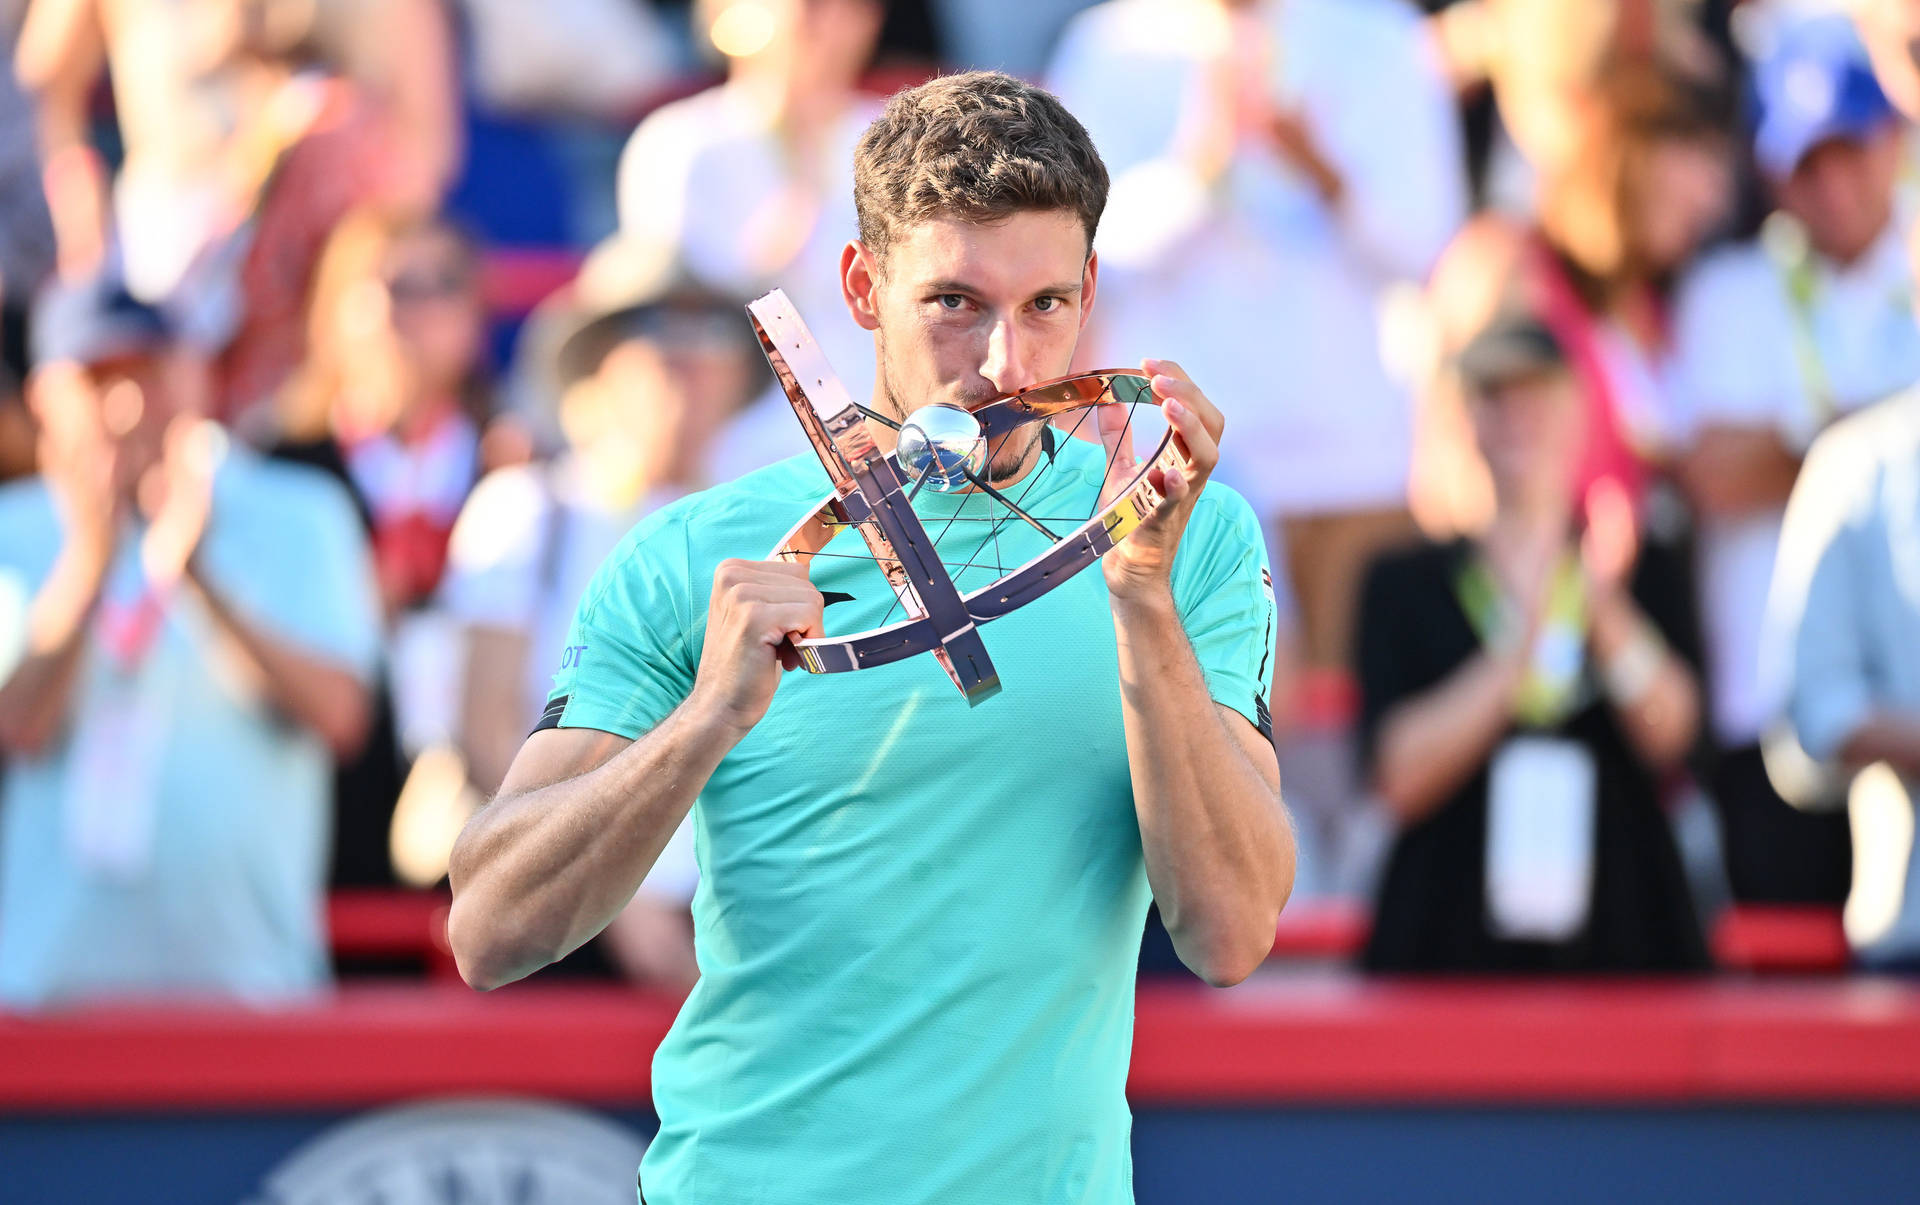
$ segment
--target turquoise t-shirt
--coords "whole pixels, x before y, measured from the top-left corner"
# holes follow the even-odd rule
[[[1004,690],[972,709],[929,655],[858,673],[787,676],[764,719],[722,762],[694,808],[701,879],[693,906],[701,978],[657,1054],[652,1084],[661,1127],[642,1164],[641,1187],[648,1205],[1119,1203],[1131,1201],[1130,1116],[1124,1095],[1132,1037],[1134,972],[1149,895],[1126,758],[1112,619],[1103,575],[1093,566],[1026,608],[981,629]],[[683,700],[695,680],[713,571],[722,558],[761,558],[829,487],[811,454],[783,462],[659,511],[636,527],[595,576],[568,637],[545,723],[640,737]],[[1264,724],[1274,609],[1258,522],[1242,498],[1216,484],[1202,495],[1175,563],[1175,598],[1214,699]],[[923,492],[914,503],[950,565],[981,557],[955,579],[964,593],[1036,554],[1048,541],[1026,524],[985,524],[986,499]],[[822,557],[812,567],[830,633],[875,627],[894,600],[871,561]],[[1038,517],[1087,516],[1099,487],[1099,449],[1070,439],[1022,507]],[[863,554],[858,537],[846,533],[828,551]]]

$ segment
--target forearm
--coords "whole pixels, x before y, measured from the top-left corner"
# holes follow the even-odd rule
[[[1848,767],[1860,767],[1884,760],[1905,776],[1920,775],[1920,714],[1882,710],[1872,713],[1849,737],[1840,748],[1840,760]]]
[[[1700,434],[1693,449],[1679,461],[1679,475],[1689,497],[1704,514],[1717,517],[1733,517],[1776,509],[1786,504],[1799,473],[1800,461],[1773,430],[1713,426]]]
[[[1224,985],[1244,979],[1270,952],[1276,918],[1292,888],[1297,852],[1280,797],[1275,766],[1257,767],[1211,697],[1169,593],[1144,602],[1114,600],[1124,731],[1149,883],[1181,959],[1211,984]]]
[[[1373,789],[1403,825],[1424,819],[1481,767],[1512,724],[1514,697],[1525,668],[1519,649],[1480,652],[1436,686],[1395,706],[1382,721],[1375,747]]]
[[[29,606],[24,657],[0,687],[0,750],[19,753],[36,753],[53,740],[67,717],[81,662],[86,626],[99,601],[106,558],[67,550],[62,553],[49,577]]]
[[[346,759],[355,755],[363,744],[372,717],[368,688],[344,667],[304,651],[264,631],[226,602],[218,590],[192,570],[181,581],[200,599],[221,632],[249,666],[270,704],[296,723],[320,736],[337,758]]]
[[[691,703],[683,705],[646,735],[587,772],[494,800],[471,820],[454,846],[449,871],[454,897],[449,923],[449,939],[467,981],[484,989],[515,981],[572,951],[603,929],[630,900],[737,736]]]
[[[1683,758],[1697,738],[1700,719],[1700,691],[1692,672],[1657,634],[1653,626],[1628,597],[1597,596],[1592,603],[1590,643],[1608,689],[1609,701],[1632,748],[1649,767],[1663,771]]]

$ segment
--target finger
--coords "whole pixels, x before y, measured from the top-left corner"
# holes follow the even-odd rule
[[[1124,483],[1133,479],[1137,472],[1138,453],[1134,445],[1133,426],[1128,420],[1133,408],[1127,405],[1102,405],[1095,408],[1094,415],[1097,436],[1105,450],[1106,466],[1099,497],[1103,506]]]
[[[767,644],[775,644],[795,633],[804,638],[822,637],[822,608],[816,603],[787,602],[756,605],[752,610],[750,620],[753,628]]]
[[[1162,469],[1162,477],[1158,485],[1163,498],[1162,505],[1156,508],[1156,513],[1169,514],[1190,498],[1194,492],[1193,478],[1178,468]]]
[[[1161,401],[1176,400],[1197,414],[1213,438],[1217,440],[1224,431],[1225,421],[1224,415],[1188,377],[1162,373],[1154,376],[1151,382],[1154,395]]]
[[[1174,430],[1188,462],[1203,475],[1208,475],[1218,462],[1219,451],[1217,442],[1199,414],[1178,399],[1170,399],[1163,404],[1163,411]]]
[[[809,568],[805,563],[774,559],[741,562],[745,565],[769,571],[776,576],[806,580],[809,575]]]

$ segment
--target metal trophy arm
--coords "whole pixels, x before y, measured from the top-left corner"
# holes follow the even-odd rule
[[[944,473],[963,488],[980,489],[1054,540],[1048,548],[981,589],[962,595],[911,504],[907,474],[896,456],[879,453],[866,422],[869,413],[849,396],[787,297],[777,289],[747,306],[762,348],[833,484],[833,491],[787,533],[772,555],[807,565],[848,528],[858,531],[901,604],[907,618],[852,635],[790,640],[801,666],[814,673],[845,672],[887,664],[930,651],[973,705],[997,693],[1000,683],[977,627],[1038,599],[1096,561],[1154,512],[1164,497],[1151,480],[1152,470],[1184,469],[1188,462],[1170,428],[1124,482],[1101,498],[1092,515],[1057,534],[1027,514],[968,467],[966,456],[935,457],[919,471]],[[1102,406],[1138,406],[1152,402],[1148,379],[1125,369],[1062,376],[970,407],[972,429],[989,449],[1027,426],[1053,423],[1078,410],[1082,418]]]
[[[911,505],[897,462],[877,449],[861,410],[832,371],[821,348],[783,292],[776,289],[747,306],[754,328],[769,362],[832,481],[840,504],[834,515],[856,526],[910,618],[929,620],[937,640],[936,659],[972,705],[1000,691],[999,679],[973,620]],[[814,661],[800,640],[794,648],[810,670]]]

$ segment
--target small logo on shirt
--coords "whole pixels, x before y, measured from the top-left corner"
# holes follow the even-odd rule
[[[583,645],[567,646],[563,651],[560,668],[565,669],[579,666],[583,659],[587,646]]]

